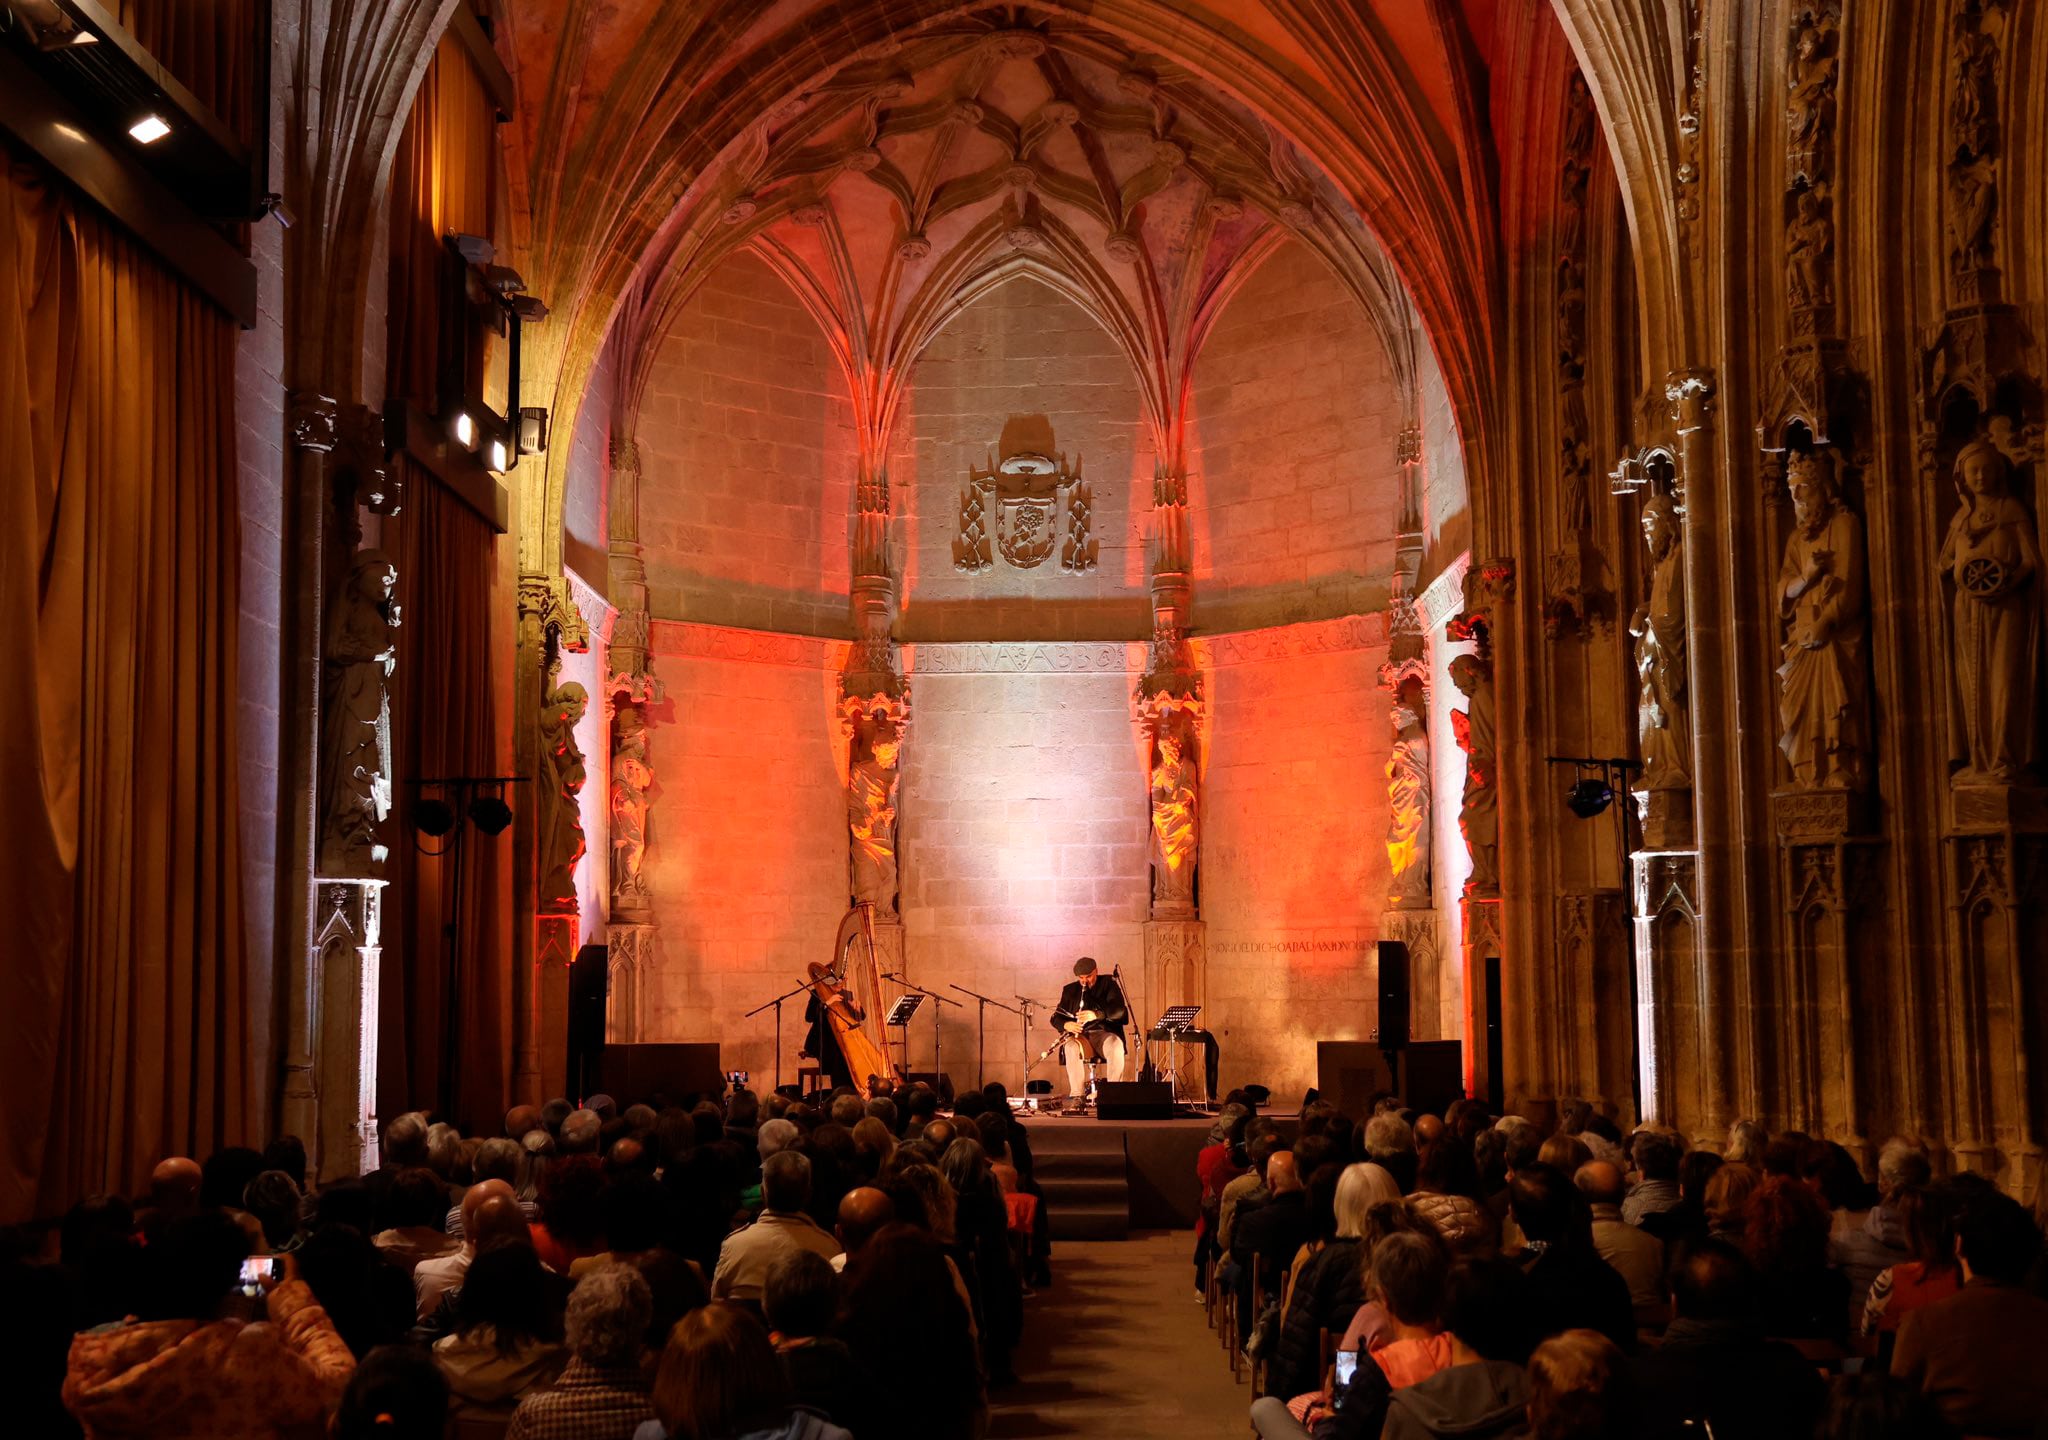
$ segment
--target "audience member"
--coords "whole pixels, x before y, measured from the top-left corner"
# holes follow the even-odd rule
[[[1906,1314],[1954,1294],[1961,1286],[1961,1272],[1950,1228],[1956,1206],[1956,1191],[1952,1185],[1904,1187],[1894,1197],[1910,1258],[1881,1272],[1872,1283],[1858,1327],[1862,1337],[1894,1338]]]
[[[767,1334],[753,1316],[733,1305],[713,1304],[691,1314],[677,1327],[660,1357],[654,1387],[655,1417],[634,1432],[634,1440],[814,1440],[851,1440],[845,1431],[806,1410],[793,1408],[789,1385]]]
[[[810,1195],[810,1161],[799,1152],[785,1149],[767,1158],[762,1170],[763,1208],[755,1222],[729,1236],[722,1244],[711,1287],[713,1299],[759,1302],[768,1270],[774,1260],[794,1249],[807,1249],[827,1259],[841,1252],[839,1244],[806,1213]]]
[[[1910,1312],[1901,1325],[1891,1363],[1892,1375],[1928,1396],[1957,1429],[1970,1436],[2032,1436],[2048,1410],[2048,1302],[2026,1290],[2024,1283],[2041,1247],[2041,1235],[2025,1207],[1981,1181],[1964,1193],[1952,1227],[1963,1283],[1959,1293]]]
[[[829,1261],[811,1251],[797,1250],[778,1258],[770,1268],[763,1292],[763,1313],[795,1403],[826,1419],[840,1422],[850,1417],[857,1404],[851,1354],[844,1342],[831,1334],[839,1302],[839,1276]]]
[[[1573,1180],[1591,1208],[1592,1243],[1600,1258],[1620,1274],[1628,1287],[1637,1327],[1660,1329],[1667,1318],[1665,1295],[1665,1245],[1654,1236],[1623,1221],[1621,1208],[1627,1181],[1618,1167],[1602,1160],[1580,1166]]]
[[[335,1440],[442,1440],[449,1416],[449,1389],[432,1360],[415,1348],[394,1345],[376,1348],[361,1361],[348,1381],[327,1433]]]
[[[1238,1269],[1236,1281],[1241,1337],[1248,1339],[1257,1316],[1253,1314],[1255,1279],[1263,1284],[1269,1302],[1277,1304],[1281,1291],[1281,1282],[1296,1252],[1310,1238],[1312,1223],[1305,1194],[1292,1151],[1275,1151],[1268,1161],[1267,1182],[1271,1197],[1267,1203],[1236,1220],[1230,1255]]]
[[[460,1287],[458,1329],[433,1343],[432,1358],[445,1379],[458,1416],[509,1418],[514,1407],[525,1397],[554,1382],[568,1359],[557,1333],[540,1262],[523,1236],[485,1238]]]
[[[1660,1130],[1642,1129],[1631,1139],[1630,1156],[1639,1178],[1630,1188],[1623,1202],[1622,1217],[1626,1223],[1647,1228],[1661,1239],[1665,1225],[1673,1222],[1659,1223],[1659,1218],[1679,1209],[1682,1198],[1678,1183],[1678,1170],[1681,1154],[1680,1144],[1674,1136]]]
[[[566,1155],[549,1165],[542,1177],[537,1198],[540,1218],[530,1226],[533,1244],[543,1264],[560,1274],[568,1274],[576,1260],[603,1251],[603,1199],[607,1183],[601,1162],[593,1153]]]
[[[444,1224],[449,1192],[433,1171],[423,1166],[411,1166],[397,1171],[386,1184],[385,1214],[389,1224],[374,1236],[375,1247],[409,1274],[420,1262],[445,1256],[459,1249],[461,1243],[447,1233]]]
[[[874,1234],[847,1265],[836,1334],[848,1347],[860,1385],[845,1427],[858,1437],[914,1436],[924,1440],[963,1440],[978,1432],[983,1409],[979,1372],[968,1314],[942,1250],[932,1237],[906,1225],[889,1225]],[[917,1383],[901,1384],[902,1346],[906,1337],[919,1336]]]
[[[246,1235],[237,1223],[219,1210],[186,1214],[164,1226],[149,1251],[135,1320],[77,1336],[72,1345],[62,1389],[63,1402],[90,1440],[132,1436],[166,1440],[260,1439],[301,1435],[322,1427],[332,1414],[356,1362],[298,1272],[294,1256],[281,1257],[282,1278],[267,1286],[262,1305],[267,1324],[220,1318],[247,1252]]]
[[[1950,1440],[1957,1434],[1934,1403],[1925,1396],[1887,1376],[1866,1370],[1860,1374],[1839,1376],[1830,1383],[1823,1420],[1815,1433],[1821,1440]]]
[[[1528,1280],[1514,1264],[1503,1260],[1464,1261],[1450,1271],[1443,1288],[1443,1322],[1451,1338],[1450,1364],[1428,1378],[1393,1391],[1387,1409],[1383,1440],[1416,1440],[1452,1436],[1475,1440],[1512,1435],[1522,1424],[1528,1392],[1523,1362],[1529,1353],[1529,1338],[1524,1318],[1529,1308]]]
[[[249,1181],[241,1200],[241,1208],[255,1218],[261,1227],[267,1252],[281,1255],[296,1247],[302,1238],[299,1228],[300,1213],[304,1198],[298,1183],[286,1171],[264,1170]]]
[[[1635,1347],[1634,1313],[1628,1282],[1595,1250],[1589,1208],[1570,1180],[1551,1168],[1532,1164],[1517,1171],[1511,1183],[1513,1217],[1529,1243],[1522,1262],[1528,1276],[1527,1299],[1532,1338],[1541,1338],[1575,1328],[1596,1329],[1626,1353]]]
[[[890,1195],[878,1188],[863,1186],[850,1191],[841,1201],[834,1233],[843,1253],[829,1260],[835,1270],[843,1270],[851,1257],[858,1253],[879,1230],[897,1220],[895,1205]]]
[[[1469,1145],[1448,1136],[1431,1145],[1420,1158],[1414,1193],[1409,1197],[1419,1213],[1434,1225],[1455,1253],[1464,1257],[1490,1254],[1497,1248],[1498,1238],[1493,1217],[1477,1202],[1478,1176]]]
[[[1395,1179],[1378,1164],[1360,1163],[1345,1167],[1334,1186],[1334,1234],[1306,1263],[1294,1281],[1292,1296],[1270,1371],[1272,1393],[1286,1398],[1320,1385],[1320,1332],[1342,1332],[1363,1302],[1363,1238],[1367,1214],[1378,1203],[1401,1203]]]
[[[506,1440],[552,1440],[560,1435],[597,1440],[628,1436],[653,1417],[648,1376],[642,1365],[645,1333],[651,1313],[651,1297],[644,1279],[630,1266],[616,1265],[596,1270],[579,1281],[566,1308],[566,1338],[570,1359],[553,1386],[531,1393],[516,1406]]]
[[[1528,1363],[1527,1440],[1633,1440],[1639,1433],[1630,1373],[1622,1353],[1607,1338],[1592,1330],[1573,1329],[1545,1340],[1532,1354]]]
[[[510,1185],[502,1180],[487,1180],[468,1187],[463,1200],[462,1242],[457,1250],[442,1256],[420,1261],[412,1270],[417,1317],[423,1321],[437,1310],[442,1294],[461,1284],[480,1242],[488,1235],[502,1234],[508,1224],[524,1239],[526,1223]],[[501,1202],[492,1212],[489,1224],[478,1213],[493,1199]]]
[[[1739,1247],[1722,1240],[1706,1240],[1680,1255],[1670,1272],[1676,1315],[1659,1345],[1637,1361],[1637,1375],[1645,1408],[1644,1433],[1660,1438],[1700,1435],[1703,1424],[1718,1435],[1789,1439],[1810,1436],[1822,1397],[1817,1372],[1789,1345],[1765,1338],[1755,1322],[1761,1293],[1754,1268]]]
[[[1925,1186],[1932,1172],[1924,1147],[1902,1137],[1894,1137],[1884,1143],[1878,1155],[1878,1189],[1874,1204],[1860,1212],[1836,1207],[1832,1220],[1828,1244],[1828,1264],[1843,1271],[1849,1283],[1849,1313],[1852,1326],[1859,1329],[1870,1288],[1880,1273],[1913,1257],[1898,1206],[1898,1198],[1905,1189]]]
[[[1829,1212],[1819,1195],[1801,1180],[1781,1175],[1768,1175],[1748,1201],[1743,1244],[1761,1279],[1760,1318],[1767,1334],[1784,1339],[1843,1340],[1847,1333],[1847,1278],[1828,1267]]]
[[[1375,1114],[1363,1127],[1365,1158],[1391,1174],[1405,1194],[1415,1188],[1418,1170],[1418,1148],[1421,1138],[1398,1113]],[[1440,1132],[1442,1124],[1439,1120],[1433,1128]]]
[[[1730,1162],[1718,1169],[1708,1182],[1705,1192],[1705,1216],[1709,1235],[1740,1245],[1746,1230],[1749,1200],[1762,1181],[1761,1171],[1749,1164]]]

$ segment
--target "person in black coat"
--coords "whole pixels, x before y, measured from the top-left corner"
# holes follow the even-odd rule
[[[1714,1434],[1768,1440],[1812,1435],[1825,1395],[1816,1370],[1792,1346],[1764,1338],[1756,1321],[1761,1295],[1757,1274],[1743,1252],[1723,1240],[1708,1239],[1686,1249],[1671,1270],[1676,1316],[1659,1346],[1636,1362],[1637,1389],[1643,1400],[1646,1435],[1656,1438],[1700,1435],[1706,1423]]]
[[[1529,1244],[1520,1261],[1529,1279],[1528,1300],[1536,1341],[1572,1328],[1589,1328],[1606,1336],[1627,1355],[1637,1347],[1633,1307],[1627,1282],[1593,1247],[1590,1209],[1571,1179],[1553,1167],[1537,1164],[1518,1169],[1510,1185],[1511,1213]]]
[[[1335,1199],[1344,1167],[1330,1162],[1311,1174],[1307,1188],[1309,1210],[1320,1247],[1308,1258],[1297,1277],[1269,1374],[1269,1392],[1285,1398],[1321,1388],[1320,1331],[1345,1332],[1362,1301],[1361,1240],[1357,1234],[1341,1235]],[[1359,1217],[1353,1215],[1349,1228],[1356,1232]],[[1300,1152],[1297,1146],[1296,1161],[1299,1170]]]
[[[1313,1224],[1293,1154],[1287,1150],[1276,1151],[1268,1161],[1267,1184],[1272,1199],[1249,1215],[1240,1216],[1233,1227],[1231,1258],[1240,1266],[1237,1284],[1241,1339],[1249,1339],[1253,1322],[1252,1305],[1255,1273],[1262,1278],[1267,1298],[1277,1300],[1287,1271],[1297,1251],[1313,1237]]]

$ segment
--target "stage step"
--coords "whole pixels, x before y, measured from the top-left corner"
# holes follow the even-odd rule
[[[1041,1124],[1031,1128],[1035,1175],[1047,1205],[1050,1229],[1053,1240],[1122,1240],[1128,1237],[1130,1222],[1130,1193],[1124,1133],[1120,1127],[1085,1124]]]

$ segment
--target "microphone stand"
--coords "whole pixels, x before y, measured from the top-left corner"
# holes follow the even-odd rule
[[[1019,1099],[1028,1097],[1031,1071],[1039,1061],[1032,1059],[1031,1026],[1031,1010],[1035,1007],[1042,1007],[1044,1003],[1016,994],[1020,1006],[1015,1011],[1022,1017],[1021,1036],[1021,1054],[1024,1064]]]
[[[1138,1037],[1141,1051],[1141,1062],[1136,1072],[1136,1078],[1141,1081],[1145,1080],[1149,1071],[1156,1081],[1157,1075],[1151,1061],[1149,1029],[1143,1023],[1122,979],[1120,963],[1112,968],[1112,975],[1125,1002],[1133,1033]]]
[[[772,1008],[775,1014],[775,1090],[780,1091],[780,1069],[782,1062],[780,1043],[783,1004],[797,994],[810,990],[812,985],[807,981],[746,1013],[742,1018],[750,1018]],[[822,1067],[825,1057],[818,1057]]]
[[[957,1002],[952,1001],[918,985],[902,975],[883,971],[883,977],[894,981],[907,989],[925,996],[934,1002],[934,1087],[935,1093],[943,1083],[941,1011],[938,1007],[951,1005],[957,1008],[964,1008]]]
[[[977,999],[977,1088],[985,1083],[985,1014],[987,1006],[992,1004],[1002,1010],[1017,1013],[1015,1008],[949,981],[949,987]]]

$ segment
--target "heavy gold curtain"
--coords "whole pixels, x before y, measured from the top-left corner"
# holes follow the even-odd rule
[[[407,497],[402,513],[386,522],[386,546],[398,564],[404,617],[392,716],[398,785],[392,884],[386,902],[380,1112],[437,1106],[451,1075],[455,1114],[494,1134],[510,1092],[511,1005],[503,858],[513,842],[509,829],[494,838],[465,825],[451,974],[448,933],[457,857],[423,855],[414,843],[415,779],[497,774],[498,711],[491,659],[497,538],[488,525],[409,458],[400,456]],[[492,183],[497,155],[491,102],[464,48],[444,38],[429,69],[401,140],[393,175],[387,393],[434,414],[442,364],[469,354],[462,327],[444,303],[445,233],[492,234]],[[508,787],[505,799],[517,807],[527,787]]]
[[[0,148],[0,537],[0,605],[10,619],[16,695],[0,709],[0,869],[17,894],[0,948],[0,1221],[53,1212],[91,1190],[133,1191],[158,1157],[252,1139],[258,1109],[250,1041],[269,1016],[251,1014],[240,889],[235,718],[237,590],[233,326],[118,230],[47,183],[43,173]]]

